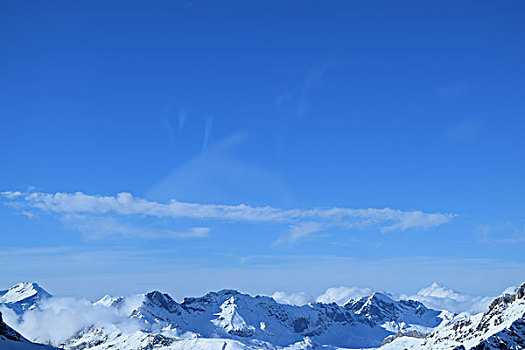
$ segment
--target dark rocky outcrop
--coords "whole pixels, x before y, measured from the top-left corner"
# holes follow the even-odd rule
[[[4,337],[4,338],[9,340],[21,342],[23,338],[22,337],[19,333],[15,331],[6,324],[3,321],[2,314],[0,311],[0,337]]]

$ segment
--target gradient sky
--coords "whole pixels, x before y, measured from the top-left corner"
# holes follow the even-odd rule
[[[125,294],[161,289],[178,298],[227,287],[253,293],[271,293],[276,290],[316,294],[331,286],[356,285],[409,293],[435,281],[475,295],[489,295],[525,281],[525,112],[525,25],[523,19],[525,3],[485,1],[257,1],[14,1],[0,4],[0,191],[5,191],[0,204],[0,289],[22,280],[37,281],[54,294],[96,297],[106,293]],[[233,217],[220,213],[212,215],[153,215],[139,210],[126,212],[136,201],[156,208],[167,203],[194,203],[197,212],[209,204],[245,207]],[[379,213],[345,219],[327,216],[329,208],[380,209]],[[245,210],[270,206],[285,219],[245,219]],[[104,204],[75,208],[76,200],[114,201],[128,199],[119,209],[107,209]],[[71,201],[58,209],[56,192]],[[390,218],[382,217],[384,207],[397,211]],[[322,214],[312,217],[307,211],[315,209]],[[290,208],[303,217],[290,217]]]

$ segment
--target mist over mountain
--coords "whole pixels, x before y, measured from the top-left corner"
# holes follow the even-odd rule
[[[0,309],[3,313],[5,322],[19,331],[7,331],[4,342],[20,339],[25,344],[33,345],[27,340],[69,350],[90,349],[166,349],[312,349],[316,348],[343,349],[379,348],[384,349],[455,349],[458,345],[469,349],[500,349],[505,343],[505,349],[522,349],[525,340],[523,330],[525,311],[525,284],[519,288],[511,288],[484,308],[480,313],[456,312],[445,309],[432,309],[414,298],[395,297],[385,292],[375,292],[339,303],[311,301],[301,305],[279,302],[269,296],[252,296],[233,290],[211,292],[201,297],[185,298],[179,303],[167,294],[157,291],[131,296],[105,296],[94,302],[83,299],[53,296],[35,283],[21,283],[0,292]],[[469,309],[477,311],[472,305],[481,305],[479,297],[468,297],[435,283],[416,294],[421,297],[432,297],[443,301],[440,305],[458,307],[453,301],[465,303]],[[348,291],[340,289],[341,294],[348,295]]]

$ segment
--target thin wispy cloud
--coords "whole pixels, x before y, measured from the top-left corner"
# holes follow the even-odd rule
[[[0,250],[0,254],[3,256],[14,256],[18,257],[21,256],[25,256],[32,255],[30,256],[41,255],[53,255],[60,254],[66,252],[70,252],[72,249],[72,247],[66,246],[59,246],[57,247],[33,247],[25,248],[27,247],[21,248],[8,248]]]
[[[525,243],[525,223],[521,222],[507,222],[505,223],[496,224],[490,225],[479,225],[478,230],[481,234],[481,242],[490,244],[497,243],[505,243],[510,244],[521,243]]]
[[[288,242],[293,243],[300,239],[322,231],[325,227],[321,223],[317,222],[306,222],[295,225],[291,225],[289,235],[281,237],[274,242],[274,244],[280,244]]]
[[[110,236],[117,236],[155,239],[168,238],[176,239],[179,238],[202,238],[207,237],[211,229],[207,227],[194,227],[184,231],[179,231],[164,229],[160,229],[124,223],[112,217],[103,217],[84,215],[69,214],[60,219],[64,224],[69,227],[79,231],[88,239],[99,239]]]
[[[456,215],[448,213],[428,213],[420,211],[404,211],[387,208],[368,208],[362,209],[342,208],[284,209],[268,206],[256,207],[243,204],[236,205],[189,203],[173,199],[166,204],[135,197],[129,193],[120,193],[114,196],[89,195],[81,192],[71,193],[16,192],[8,191],[1,193],[7,205],[20,210],[38,210],[51,215],[57,215],[67,223],[71,218],[81,230],[87,230],[81,224],[88,217],[108,217],[117,216],[125,218],[141,218],[148,217],[174,220],[179,219],[212,220],[235,222],[270,223],[280,223],[292,226],[288,236],[279,240],[294,242],[304,237],[322,231],[325,227],[358,228],[376,227],[383,232],[400,231],[411,229],[426,229],[444,224],[450,221]],[[111,222],[106,230],[113,231],[122,229],[117,222]],[[202,236],[209,232],[201,228],[187,236]],[[153,232],[149,236],[164,235],[168,233]],[[143,236],[142,231],[137,231],[134,235]]]

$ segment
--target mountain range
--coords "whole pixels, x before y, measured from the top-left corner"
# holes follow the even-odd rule
[[[0,292],[0,309],[11,326],[18,329],[26,338],[2,322],[0,326],[0,349],[43,349],[29,340],[68,350],[95,349],[99,350],[172,349],[353,349],[373,348],[383,350],[400,349],[513,349],[525,349],[525,284],[495,299],[485,311],[477,314],[457,313],[429,308],[420,301],[398,298],[383,292],[374,292],[369,295],[350,300],[343,304],[313,302],[299,306],[279,303],[269,296],[252,296],[233,290],[223,290],[195,298],[186,298],[181,302],[177,302],[167,294],[157,291],[129,297],[106,296],[95,302],[70,298],[53,297],[36,283],[21,283]]]

